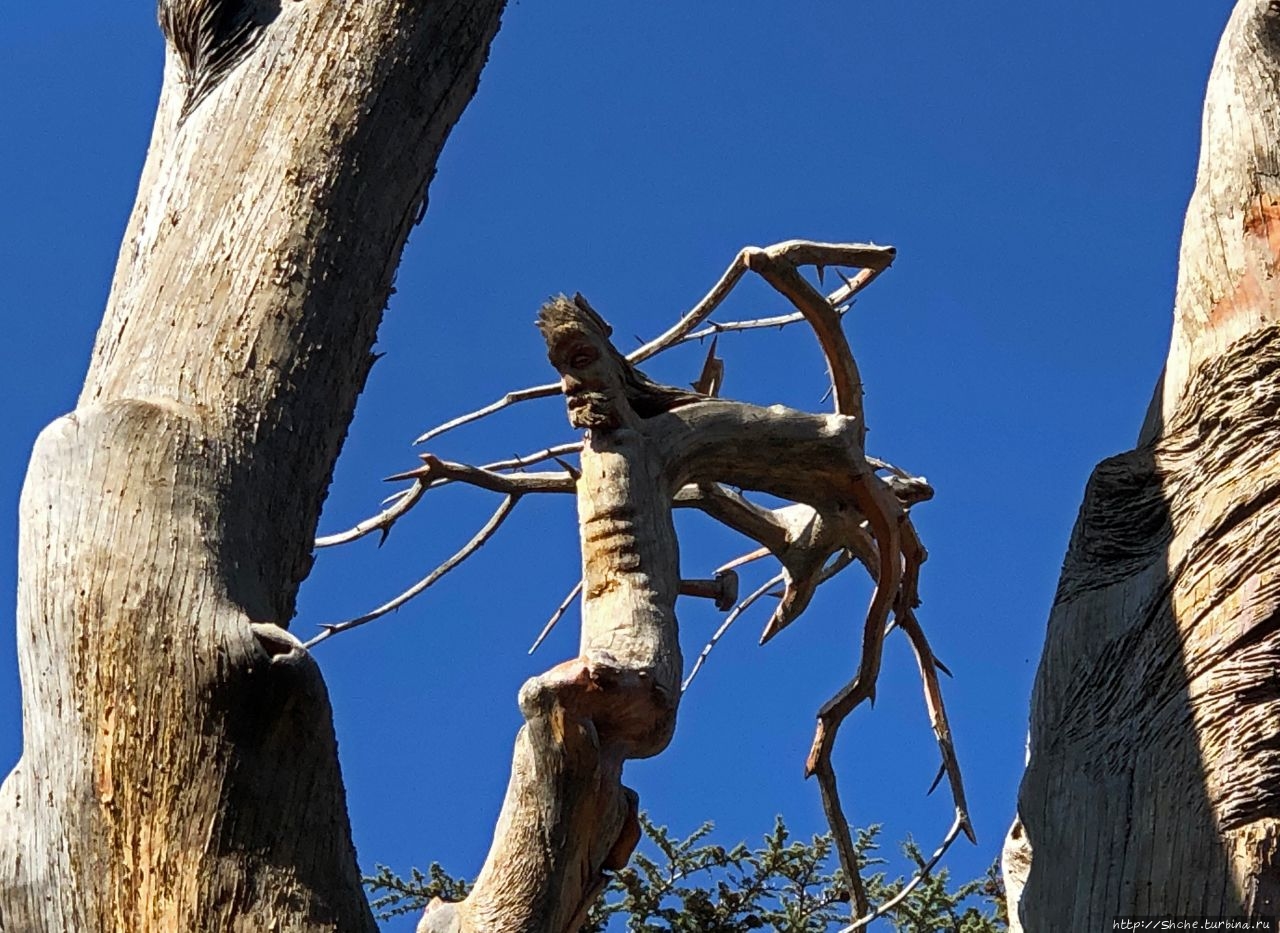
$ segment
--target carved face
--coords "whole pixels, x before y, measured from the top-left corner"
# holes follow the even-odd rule
[[[562,388],[566,397],[569,419],[572,426],[578,429],[611,430],[622,426],[624,408],[627,404],[623,388],[622,376],[614,359],[598,336],[584,328],[564,328],[557,335],[549,351],[550,360],[561,376]]]

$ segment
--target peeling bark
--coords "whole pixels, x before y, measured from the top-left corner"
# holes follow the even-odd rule
[[[399,256],[446,136],[475,89],[503,3],[258,3],[247,0],[166,0],[159,5],[170,48],[153,138],[85,385],[76,409],[47,428],[36,442],[20,507],[18,642],[23,694],[24,754],[0,790],[0,930],[25,931],[373,930],[353,853],[326,690],[313,660],[286,630],[299,583],[307,573],[318,510],[371,357],[370,350]]]
[[[1089,483],[1063,568],[1032,701],[1029,763],[1019,796],[1019,817],[1006,847],[1006,877],[1012,907],[1027,931],[1104,929],[1116,915],[1274,916],[1280,908],[1280,743],[1280,548],[1280,277],[1280,28],[1280,3],[1240,0],[1225,31],[1206,93],[1200,166],[1183,234],[1173,335],[1166,371],[1135,450],[1101,462]]]

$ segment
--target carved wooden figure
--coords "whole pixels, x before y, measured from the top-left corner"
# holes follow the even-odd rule
[[[625,760],[659,754],[673,734],[684,674],[674,607],[680,593],[711,596],[727,609],[737,594],[732,566],[771,554],[782,564],[783,597],[764,631],[765,641],[800,616],[819,584],[855,561],[865,566],[877,584],[862,629],[862,653],[855,678],[822,709],[806,772],[817,776],[855,911],[853,930],[892,906],[867,903],[836,785],[831,751],[839,724],[860,702],[873,697],[885,633],[901,626],[917,652],[934,729],[956,807],[955,821],[929,868],[961,831],[973,838],[937,679],[938,664],[914,615],[919,568],[925,557],[908,515],[908,507],[933,495],[925,481],[865,455],[861,381],[840,321],[850,299],[893,261],[890,247],[792,242],[742,251],[710,294],[669,331],[627,358],[610,343],[610,327],[582,296],[556,298],[544,305],[537,320],[560,383],[522,391],[429,433],[429,437],[527,398],[564,393],[570,425],[585,432],[582,441],[516,461],[476,468],[424,455],[422,467],[392,478],[415,481],[383,514],[318,544],[340,543],[377,530],[384,534],[427,490],[448,482],[464,482],[507,494],[503,505],[469,545],[404,595],[365,616],[327,627],[311,644],[377,617],[420,592],[484,543],[523,495],[535,492],[576,493],[583,560],[581,590],[582,626],[579,655],[526,682],[518,697],[525,724],[517,739],[511,779],[489,856],[470,895],[458,904],[432,903],[420,923],[419,931],[573,931],[613,870],[624,865],[639,837],[636,794],[620,783]],[[804,320],[815,330],[830,368],[837,411],[826,415],[744,403],[654,383],[634,363],[708,331],[696,331],[748,269],[760,274],[799,310],[790,318],[709,326],[712,331]],[[760,548],[722,567],[715,580],[681,581],[672,509],[696,507],[755,541]],[[804,265],[862,270],[825,298],[797,270]],[[556,473],[503,472],[574,453],[581,461]],[[766,492],[794,503],[773,510],[752,502],[742,491]],[[715,388],[720,368],[713,351],[699,388]],[[759,597],[760,590],[737,605],[728,622]]]

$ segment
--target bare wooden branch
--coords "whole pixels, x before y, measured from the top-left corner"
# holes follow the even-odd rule
[[[817,779],[826,820],[831,831],[841,869],[849,884],[851,899],[855,916],[860,916],[869,912],[870,906],[860,868],[858,857],[849,824],[840,801],[836,774],[829,756],[822,759],[813,773]]]
[[[937,677],[938,663],[928,643],[927,639],[912,610],[903,609],[895,614],[898,625],[908,637],[914,650],[923,684],[926,705],[942,758],[942,771],[948,779],[957,815],[962,821],[962,827],[968,839],[976,844],[976,834],[970,820],[963,782],[941,691]]]
[[[713,337],[699,375],[692,385],[695,392],[711,397],[717,397],[723,384],[725,369],[724,360],[717,356],[718,337]]]
[[[851,924],[841,929],[838,933],[851,933],[864,928],[875,920],[887,914],[900,904],[921,883],[927,878],[966,825],[967,817],[957,812],[955,819],[940,845],[925,863],[920,867],[912,878],[893,896],[871,911],[867,912]]]
[[[423,482],[430,486],[450,481],[463,483],[492,491],[515,495],[546,492],[573,493],[575,486],[574,477],[567,471],[548,473],[501,473],[481,467],[441,460],[430,454],[424,454],[419,457],[424,463],[418,468],[388,477],[388,482],[409,479]]]
[[[376,531],[380,532],[382,542],[388,536],[393,525],[419,502],[428,487],[424,481],[415,481],[411,486],[394,494],[388,501],[392,504],[375,515],[358,523],[346,531],[317,538],[314,545],[317,549],[335,546],[355,541]]]
[[[864,266],[869,275],[862,281],[863,287],[891,263],[896,253],[893,249],[854,245],[815,244],[803,241],[790,241],[767,248],[744,251],[747,265],[793,303],[806,318],[814,330],[828,363],[835,395],[836,411],[862,419],[862,385],[857,366],[840,322],[830,303],[798,274],[799,265]],[[840,291],[854,291],[851,283]]]
[[[444,486],[456,481],[466,481],[460,472],[451,473],[447,471],[429,480],[417,476],[411,486],[392,495],[385,500],[386,508],[345,531],[317,538],[314,545],[317,549],[349,543],[375,532],[381,532],[382,541],[386,539],[395,523],[416,506],[428,489]],[[581,442],[572,442],[551,447],[532,453],[486,464],[478,468],[465,468],[489,472],[508,470],[519,470],[537,463],[559,458],[581,450]],[[528,488],[524,491],[570,491],[552,483],[554,488],[546,489]],[[566,469],[565,475],[572,476],[571,470]],[[416,475],[416,471],[400,475]],[[499,491],[513,491],[510,487]]]
[[[667,331],[627,355],[628,362],[639,364],[677,345],[719,333],[782,326],[807,319],[818,331],[820,342],[832,340],[828,323],[818,329],[812,309],[803,308],[796,314],[713,325],[701,332],[694,330],[713,313],[749,268],[767,269],[772,273],[785,276],[781,269],[804,265],[859,267],[861,271],[824,299],[830,317],[838,321],[849,302],[891,264],[896,252],[893,248],[864,244],[822,244],[805,241],[788,241],[763,251],[753,248],[741,250],[708,294]],[[562,390],[558,384],[549,383],[508,392],[501,398],[481,408],[457,417],[430,429],[415,439],[414,444],[424,443],[456,428],[482,419],[521,402],[556,396]],[[794,303],[796,298],[786,290],[778,289]],[[822,342],[825,352],[829,343]]]
[[[674,343],[672,347],[691,342],[700,341],[723,334],[761,329],[779,329],[805,321],[805,317],[800,311],[787,314],[758,318],[721,322],[709,322],[706,327],[687,334]],[[841,305],[834,308],[835,313],[842,316],[849,310],[849,305]]]
[[[755,504],[742,495],[718,483],[704,483],[681,487],[674,500],[675,507],[697,508],[729,527],[760,543],[776,554],[785,549],[788,526],[775,515],[774,511]],[[722,565],[721,570],[732,569],[727,565]]]
[[[427,589],[473,554],[489,540],[510,514],[520,497],[520,493],[512,493],[507,497],[486,523],[466,545],[426,576],[398,596],[365,614],[341,622],[322,625],[323,631],[305,643],[303,647],[310,649],[333,636],[358,627],[381,617],[399,608]]]
[[[583,581],[579,580],[554,612],[529,649],[528,654],[534,653],[542,644],[582,591]]]
[[[424,443],[458,427],[481,419],[520,402],[551,397],[560,394],[560,385],[550,383],[508,392],[502,398],[479,409],[459,416],[428,430],[416,438],[413,443],[418,444]]]

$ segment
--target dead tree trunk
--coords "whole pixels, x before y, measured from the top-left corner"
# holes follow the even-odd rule
[[[859,704],[873,698],[890,615],[916,650],[932,724],[957,812],[942,846],[900,896],[915,885],[961,832],[973,836],[931,649],[916,618],[918,570],[926,557],[907,510],[933,493],[925,481],[865,455],[862,387],[858,369],[841,326],[840,309],[893,260],[892,248],[788,241],[765,249],[744,248],[706,298],[661,337],[632,354],[657,353],[690,335],[746,271],[756,271],[791,301],[814,330],[831,369],[837,414],[821,415],[718,399],[714,346],[696,392],[654,383],[611,344],[609,326],[582,297],[555,299],[543,307],[538,320],[561,384],[524,390],[428,433],[429,437],[499,409],[511,400],[564,392],[571,424],[584,432],[578,468],[561,460],[562,472],[510,473],[422,456],[423,466],[393,478],[414,480],[383,513],[323,543],[339,543],[390,526],[430,488],[457,481],[507,494],[502,506],[465,548],[408,592],[368,614],[330,626],[313,643],[372,620],[416,594],[483,544],[523,495],[543,492],[576,493],[582,549],[582,630],[579,655],[526,682],[519,694],[525,724],[517,738],[510,782],[487,861],[469,895],[457,904],[433,900],[419,924],[419,933],[575,933],[612,870],[623,867],[639,837],[636,794],[620,783],[625,761],[659,754],[671,739],[683,685],[675,606],[679,594],[713,596],[727,610],[737,598],[721,567],[716,580],[681,581],[672,508],[697,507],[762,546],[745,560],[773,554],[784,567],[782,600],[765,630],[765,641],[796,620],[821,582],[856,561],[868,569],[876,586],[862,625],[862,652],[855,677],[822,708],[806,772],[817,777],[854,909],[852,929],[864,927],[893,904],[869,905],[838,790],[832,752],[840,724]],[[831,296],[822,296],[798,271],[808,265],[862,269]],[[749,500],[741,490],[766,492],[794,503],[772,510]],[[519,465],[553,458],[547,449]]]
[[[373,930],[354,859],[326,691],[315,664],[286,628],[308,567],[318,511],[371,357],[370,351],[395,268],[446,135],[473,94],[503,2],[306,3],[293,0],[160,0],[160,18],[170,49],[153,138],[84,390],[75,411],[50,425],[36,443],[21,501],[18,639],[24,706],[23,756],[0,790],[0,930],[24,931]]]
[[[1173,337],[1166,372],[1134,451],[1106,460],[1093,473],[1066,557],[1032,701],[1029,762],[1006,859],[1011,897],[1028,932],[1106,930],[1115,915],[1275,915],[1280,904],[1280,555],[1280,202],[1280,2],[1239,0],[1222,40],[1206,94],[1200,167],[1183,235]]]

